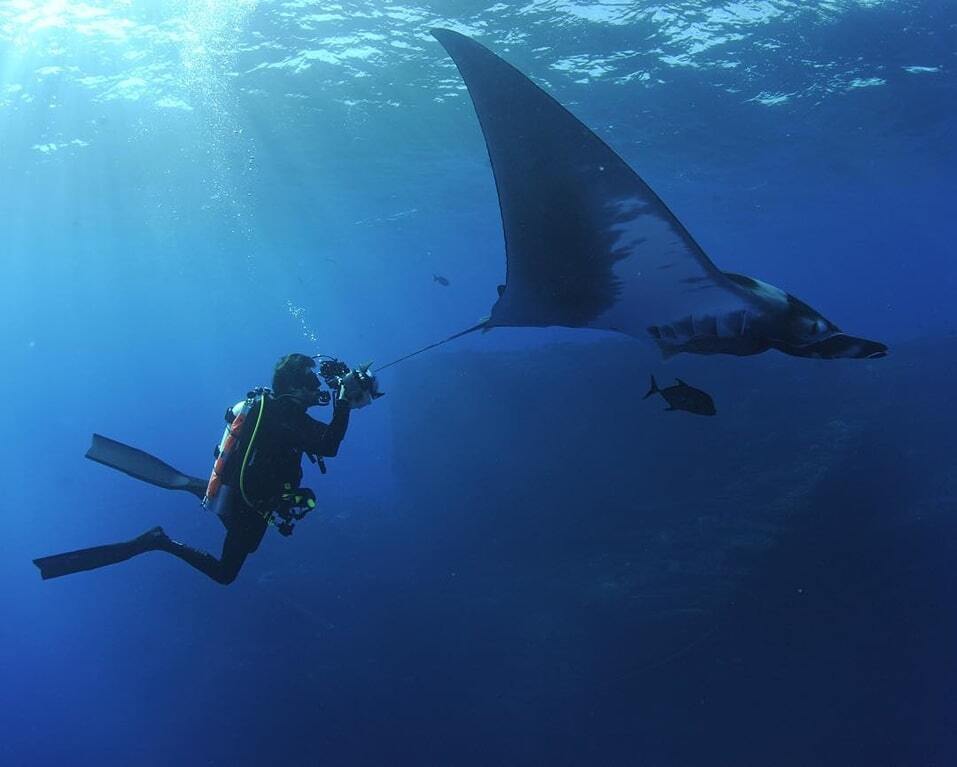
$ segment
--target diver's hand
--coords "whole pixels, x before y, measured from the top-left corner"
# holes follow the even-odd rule
[[[340,379],[340,384],[337,400],[353,409],[365,407],[384,394],[378,391],[378,382],[370,368],[371,363],[355,368],[348,374]]]

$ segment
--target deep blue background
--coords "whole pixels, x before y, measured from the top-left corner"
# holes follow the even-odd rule
[[[302,3],[21,4],[0,9],[0,351],[6,385],[0,460],[4,501],[0,757],[5,764],[385,764],[950,764],[953,760],[953,468],[954,237],[955,11],[949,2],[674,4],[657,16],[649,6],[543,2],[476,11],[470,4],[437,2],[412,8]],[[469,31],[534,77],[613,145],[660,194],[721,268],[758,275],[800,296],[850,332],[889,341],[893,357],[873,363],[676,359],[665,368],[641,345],[573,331],[497,331],[382,375],[386,398],[356,415],[341,453],[324,478],[306,469],[325,509],[286,540],[271,535],[228,590],[158,553],[103,571],[41,583],[31,557],[127,538],[160,523],[176,538],[217,550],[222,530],[188,498],[139,484],[81,458],[93,430],[139,445],[191,473],[206,474],[225,407],[268,378],[276,357],[293,349],[382,362],[470,325],[487,312],[505,267],[494,186],[478,124],[449,60],[424,31],[439,23]],[[714,391],[721,414],[714,421],[659,416],[658,403],[638,402],[649,371],[684,377]]]

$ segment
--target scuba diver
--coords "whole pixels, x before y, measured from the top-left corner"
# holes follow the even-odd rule
[[[294,525],[316,507],[314,492],[301,486],[303,453],[325,473],[324,457],[335,457],[348,426],[351,410],[364,407],[382,395],[368,364],[351,370],[339,360],[321,355],[314,357],[294,353],[282,357],[275,366],[271,389],[260,386],[226,412],[227,427],[214,454],[215,462],[209,481],[185,475],[150,454],[96,434],[87,457],[141,480],[167,489],[184,490],[203,500],[203,506],[217,514],[227,530],[220,558],[170,539],[161,527],[155,527],[132,540],[34,559],[44,580],[118,563],[150,551],[163,551],[178,557],[223,586],[234,582],[247,556],[256,551],[269,525],[275,525],[282,535],[291,535]],[[332,420],[328,424],[311,418],[306,412],[311,406],[327,404],[334,399]],[[330,390],[321,389],[320,375]],[[314,370],[319,359],[319,376]]]

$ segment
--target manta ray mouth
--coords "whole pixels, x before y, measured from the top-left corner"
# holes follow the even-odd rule
[[[820,341],[800,346],[785,345],[778,348],[783,351],[794,356],[828,359],[843,358],[868,359],[878,359],[886,356],[889,348],[882,343],[841,333],[838,333]]]

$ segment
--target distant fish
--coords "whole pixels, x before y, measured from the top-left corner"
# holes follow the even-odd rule
[[[716,409],[712,397],[704,391],[690,386],[678,377],[675,385],[660,390],[652,374],[651,379],[651,387],[643,399],[646,399],[656,393],[660,393],[669,406],[665,411],[680,410],[700,415],[712,416],[716,414]]]
[[[449,286],[450,284],[449,280],[445,277],[441,275],[437,274],[433,274],[433,280],[443,286]]]

